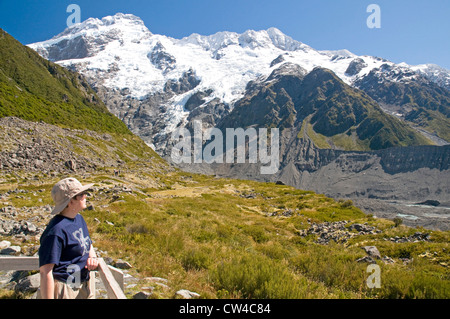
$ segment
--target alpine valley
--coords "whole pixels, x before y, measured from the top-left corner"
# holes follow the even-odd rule
[[[163,312],[204,314],[238,312],[278,315],[289,304],[297,310],[300,303],[278,303],[276,299],[449,299],[450,229],[448,220],[449,176],[448,114],[449,104],[448,71],[435,66],[410,67],[367,56],[359,57],[345,51],[317,51],[273,29],[239,34],[224,32],[209,36],[192,35],[180,40],[152,34],[138,17],[120,14],[100,20],[92,19],[73,26],[49,41],[26,46],[0,28],[0,299],[31,299],[41,284],[37,271],[12,271],[9,256],[26,257],[37,256],[41,236],[52,215],[51,191],[56,182],[71,175],[84,184],[93,184],[83,213],[97,256],[123,272],[123,291],[127,299],[203,299],[177,302],[175,308],[161,302]],[[258,163],[186,163],[179,169],[161,157],[171,160],[172,133],[177,127],[194,133],[194,149],[207,150],[211,143],[200,144],[195,133],[206,136],[206,127],[225,133],[231,128],[259,132],[259,141],[266,137],[272,151],[277,140],[280,162],[276,174],[262,174]],[[97,299],[112,297],[102,280],[96,286]],[[204,299],[223,299],[224,306],[211,308]],[[261,303],[246,303],[239,299],[268,300]]]
[[[365,210],[381,216],[402,216],[411,224],[448,228],[450,136],[450,71],[432,64],[413,66],[403,63],[397,64],[378,57],[356,55],[346,50],[319,51],[284,34],[276,28],[259,31],[249,30],[241,34],[226,31],[207,36],[195,34],[179,39],[151,33],[140,18],[130,14],[118,14],[100,19],[92,18],[70,27],[49,40],[28,45],[44,58],[83,75],[109,110],[125,123],[132,132],[139,136],[168,162],[175,142],[171,137],[175,128],[185,127],[192,131],[195,121],[201,121],[204,131],[208,128],[280,128],[280,166],[277,174],[261,175],[258,164],[179,164],[183,170],[220,176],[278,182],[304,189],[310,189],[335,198],[351,198]],[[429,200],[437,201],[440,205],[425,208],[405,206]]]

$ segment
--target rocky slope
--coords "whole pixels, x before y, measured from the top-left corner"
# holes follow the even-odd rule
[[[450,192],[449,146],[419,146],[424,141],[406,125],[392,116],[386,115],[372,99],[360,91],[353,89],[338,79],[328,70],[317,68],[309,73],[294,64],[284,63],[269,76],[249,83],[245,95],[226,116],[216,124],[224,133],[228,127],[256,128],[261,127],[280,127],[280,170],[272,176],[260,175],[260,165],[248,164],[192,164],[180,165],[185,170],[230,177],[282,182],[303,189],[310,189],[337,199],[342,198],[360,199],[361,207],[375,214],[392,217],[397,215],[406,216],[408,224],[448,228],[448,196]],[[406,205],[433,199],[439,200],[442,204],[439,208],[419,207],[412,208]],[[381,148],[376,151],[348,151],[332,149],[331,145],[340,145],[349,148]],[[384,147],[391,146],[408,145],[412,141],[415,147]],[[316,147],[321,143],[323,148]],[[392,203],[386,201],[399,201]]]
[[[46,175],[70,172],[91,172],[104,167],[121,167],[127,162],[141,161],[158,165],[168,165],[139,138],[131,133],[124,123],[108,111],[105,105],[98,97],[82,75],[70,71],[39,56],[36,52],[21,44],[5,32],[0,30],[0,137],[2,142],[0,148],[0,166],[2,173],[33,172]]]
[[[14,117],[0,118],[0,138],[1,142],[0,155],[0,168],[3,174],[17,175],[22,172],[26,175],[37,174],[35,175],[54,176],[60,174],[95,172],[105,167],[117,167],[118,171],[128,163],[141,161],[144,165],[146,162],[150,171],[153,165],[156,170],[169,166],[163,161],[137,137],[132,135],[120,136],[113,134],[103,133],[87,130],[68,129],[42,122],[32,122]]]
[[[421,225],[436,229],[449,229],[450,205],[449,199],[450,189],[450,170],[449,166],[450,146],[423,146],[392,148],[370,152],[318,149],[308,137],[301,139],[292,137],[292,133],[280,138],[284,147],[280,147],[283,160],[278,172],[272,175],[261,175],[259,164],[244,163],[224,164],[185,164],[181,166],[184,170],[235,178],[275,182],[279,181],[285,184],[325,194],[336,199],[349,198],[355,201],[364,211],[388,218],[400,217],[405,219],[405,223],[412,226]],[[441,204],[437,207],[414,205],[425,200],[437,200]]]

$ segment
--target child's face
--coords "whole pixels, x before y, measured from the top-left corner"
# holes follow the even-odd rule
[[[72,208],[72,209],[77,211],[79,212],[83,210],[87,207],[86,205],[86,201],[87,195],[84,193],[80,195],[78,195],[71,200]]]

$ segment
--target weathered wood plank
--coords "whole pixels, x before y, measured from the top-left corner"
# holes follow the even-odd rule
[[[126,297],[118,283],[116,281],[114,277],[106,263],[103,259],[104,258],[99,258],[98,261],[98,271],[102,280],[103,283],[107,291],[107,294],[110,299],[126,299]]]
[[[4,256],[0,257],[0,270],[39,270],[39,257],[29,257],[25,256],[21,257],[8,256],[2,257]]]
[[[96,299],[97,294],[96,289],[96,272],[94,271],[90,271],[89,288],[92,295],[92,299]]]
[[[110,270],[112,274],[116,281],[119,285],[122,290],[124,289],[124,278],[123,271],[110,265],[108,265],[108,267]]]

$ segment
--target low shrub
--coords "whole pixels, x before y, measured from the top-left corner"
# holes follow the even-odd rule
[[[187,271],[192,270],[196,270],[207,269],[211,263],[211,252],[209,251],[204,250],[200,249],[191,249],[186,251],[183,255],[181,259],[181,261],[183,268]]]
[[[289,269],[286,263],[276,261],[264,256],[254,254],[249,254],[240,257],[236,257],[221,263],[211,271],[211,280],[218,291],[225,291],[232,295],[242,298],[273,299],[293,299],[321,297],[327,295],[326,289],[319,284],[312,282],[301,276],[297,275]]]

